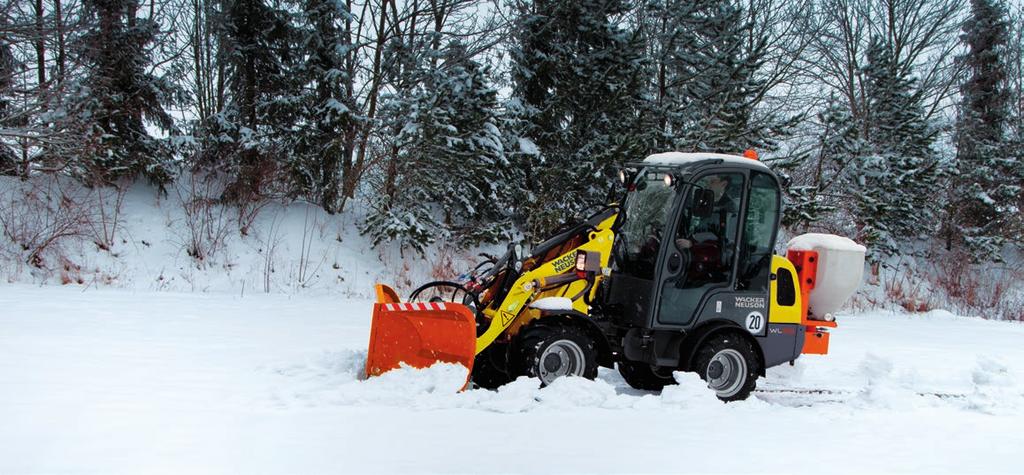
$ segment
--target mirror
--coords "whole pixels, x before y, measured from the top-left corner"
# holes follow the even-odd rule
[[[704,218],[708,217],[712,214],[715,200],[715,196],[714,191],[702,188],[696,188],[694,192],[694,198],[692,204],[692,214],[697,217]]]

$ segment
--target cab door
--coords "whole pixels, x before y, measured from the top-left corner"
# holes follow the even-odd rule
[[[698,176],[688,189],[671,237],[666,243],[667,251],[661,266],[658,300],[655,322],[655,326],[686,327],[693,323],[703,303],[708,296],[733,287],[747,178],[745,172],[741,171],[715,171]],[[702,199],[711,203],[699,203]]]
[[[663,265],[657,309],[656,325],[689,327],[706,320],[717,319],[731,320],[757,336],[766,335],[769,317],[769,287],[775,238],[779,220],[780,198],[778,183],[772,175],[755,170],[744,171],[718,171],[698,177],[688,194],[687,202],[680,211],[674,240],[668,244],[669,250]],[[692,202],[700,191],[711,189],[716,199],[709,216],[699,216],[693,211],[698,207]]]

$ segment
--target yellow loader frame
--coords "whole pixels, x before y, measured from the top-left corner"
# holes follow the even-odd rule
[[[601,280],[606,276],[614,240],[614,233],[611,229],[619,213],[615,213],[597,225],[588,235],[589,240],[581,245],[521,275],[514,283],[501,303],[487,308],[482,312],[491,320],[488,329],[476,339],[476,354],[481,353],[503,335],[507,334],[514,335],[522,327],[541,316],[540,310],[528,306],[539,298],[575,295],[583,291],[588,284],[583,278],[550,290],[542,290],[547,282],[558,276],[574,273],[577,254],[581,251],[600,255],[600,271],[593,275],[594,280],[586,300],[592,300],[595,296]],[[589,315],[590,310],[584,298],[577,298],[573,303],[573,310]]]

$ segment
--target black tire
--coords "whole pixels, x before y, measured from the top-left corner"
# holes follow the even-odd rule
[[[701,378],[709,383],[709,388],[715,390],[720,400],[727,402],[745,400],[755,388],[760,369],[760,361],[757,356],[756,349],[748,339],[734,333],[725,333],[710,338],[699,348],[695,358],[693,368]]]
[[[573,375],[595,380],[598,371],[596,343],[584,331],[568,323],[550,323],[537,321],[520,332],[513,362],[516,368],[516,374],[539,378],[542,386],[548,385],[555,379],[564,375]]]
[[[629,361],[619,361],[617,365],[619,373],[630,386],[636,389],[654,391],[661,391],[665,386],[676,384],[670,370],[657,369],[649,364],[641,362]],[[662,371],[668,371],[667,375]]]
[[[503,344],[495,343],[477,355],[474,361],[471,381],[479,387],[493,390],[510,382],[515,378],[507,370],[507,352],[508,344]]]

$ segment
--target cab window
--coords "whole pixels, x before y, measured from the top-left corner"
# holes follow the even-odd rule
[[[625,208],[626,219],[618,234],[619,244],[625,249],[623,262],[619,263],[623,271],[639,278],[653,279],[655,268],[663,234],[670,217],[675,195],[674,189],[664,183],[664,173],[646,172],[635,183],[635,189],[626,197]]]
[[[692,205],[686,207],[686,211],[675,234],[675,246],[686,255],[689,266],[685,287],[699,287],[709,284],[729,283],[734,260],[736,239],[740,221],[740,207],[742,199],[744,178],[741,173],[720,173],[706,176],[699,180],[693,190],[709,190],[714,193],[710,216],[691,216]]]
[[[737,281],[737,290],[768,291],[771,257],[773,253],[776,225],[779,214],[779,191],[776,181],[764,172],[751,172],[749,201],[742,240],[739,250],[740,254],[739,273]]]

